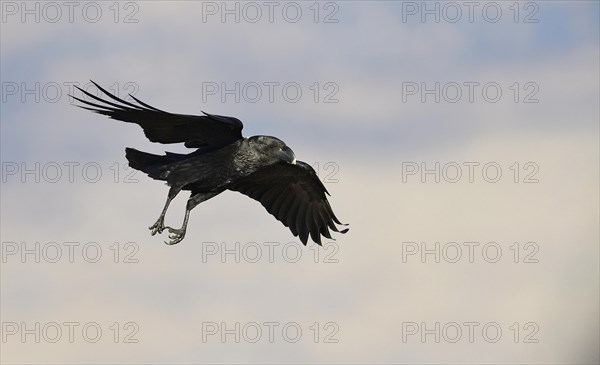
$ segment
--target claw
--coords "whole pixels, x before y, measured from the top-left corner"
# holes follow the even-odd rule
[[[149,228],[151,231],[151,235],[153,236],[157,233],[162,233],[162,232],[165,228],[164,223],[164,219],[161,217],[151,226]]]
[[[169,237],[170,241],[169,242],[165,241],[165,244],[169,245],[173,245],[178,243],[182,241],[184,239],[186,231],[185,229],[175,229],[167,226],[163,228],[168,229],[169,233]]]

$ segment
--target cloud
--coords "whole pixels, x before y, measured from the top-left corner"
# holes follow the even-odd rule
[[[402,3],[337,3],[339,23],[314,23],[309,3],[301,3],[305,16],[300,22],[202,22],[202,4],[181,2],[165,8],[160,2],[140,2],[135,24],[115,23],[107,2],[100,22],[21,23],[12,19],[2,24],[2,79],[18,85],[97,81],[127,95],[127,81],[138,87],[136,98],[173,112],[198,113],[200,109],[238,116],[246,123],[245,133],[282,136],[302,159],[315,165],[330,192],[333,209],[352,229],[324,247],[303,246],[257,202],[229,191],[193,209],[187,239],[175,246],[163,245],[164,235],[151,237],[147,229],[159,215],[167,190],[163,184],[125,169],[124,148],[130,146],[153,152],[185,150],[179,146],[154,145],[146,141],[139,128],[75,109],[64,96],[57,102],[31,102],[36,95],[6,94],[2,107],[2,255],[2,321],[34,326],[77,321],[79,328],[94,321],[104,330],[98,343],[87,342],[78,329],[75,341],[22,341],[14,334],[3,345],[2,360],[6,362],[209,362],[466,362],[597,362],[598,320],[598,64],[597,19],[588,16],[598,5],[540,3],[539,24],[510,24],[510,17],[497,24],[402,21]],[[291,104],[278,95],[274,102],[221,102],[219,94],[202,103],[202,83],[269,82],[298,82],[304,93],[300,101]],[[402,82],[445,84],[471,82],[500,84],[503,99],[490,103],[479,93],[472,104],[463,98],[457,102],[421,102],[419,93],[402,100]],[[440,343],[414,335],[406,336],[406,324],[440,325]],[[338,103],[323,103],[324,88],[315,104],[312,84],[336,83]],[[187,196],[184,192],[170,207],[166,224],[180,225]],[[494,322],[504,331],[496,344],[482,337],[481,327]],[[208,334],[223,322],[228,329],[240,328],[236,335]],[[290,335],[298,325],[303,335],[295,344],[281,331],[286,324]],[[478,322],[473,344],[468,340],[466,322]],[[454,330],[454,322],[465,332],[458,343],[448,341]],[[522,102],[537,85],[538,104]],[[554,41],[548,30],[556,27],[568,31]],[[269,322],[276,322],[273,344],[267,337]],[[259,342],[249,342],[258,326],[263,332]],[[438,241],[440,250],[422,256],[422,249],[434,249]],[[121,17],[133,10],[119,3]],[[13,175],[6,175],[8,165],[20,169]],[[474,251],[473,262],[469,262],[469,242]],[[123,343],[127,334],[139,343]],[[69,162],[76,162],[70,182]],[[462,255],[453,263],[456,248]],[[498,246],[502,255],[493,262]]]

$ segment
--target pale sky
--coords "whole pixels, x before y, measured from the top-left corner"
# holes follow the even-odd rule
[[[185,1],[69,2],[1,1],[1,243],[1,362],[6,363],[452,363],[599,363],[599,352],[599,4],[593,1],[470,2],[351,1],[345,2],[199,2]],[[168,189],[164,184],[127,168],[125,146],[155,153],[185,151],[184,146],[152,144],[139,128],[73,107],[67,95],[75,84],[88,87],[90,78],[124,97],[129,93],[162,110],[192,114],[205,112],[235,116],[244,122],[244,136],[263,134],[281,137],[300,159],[314,166],[329,192],[332,208],[351,230],[320,248],[311,242],[305,247],[257,202],[234,192],[225,193],[193,209],[185,240],[174,246],[165,246],[166,234],[151,236],[147,228],[159,217]],[[187,196],[183,192],[168,210],[166,225],[180,226]]]

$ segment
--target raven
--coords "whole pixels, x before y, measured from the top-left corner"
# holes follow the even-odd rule
[[[245,138],[240,134],[244,124],[237,118],[204,113],[200,116],[169,113],[151,106],[130,95],[139,105],[118,98],[92,81],[97,88],[112,100],[106,100],[75,86],[84,94],[97,102],[91,102],[69,95],[82,104],[77,106],[121,121],[138,124],[150,141],[166,144],[182,143],[189,148],[197,148],[193,153],[181,154],[168,152],[164,155],[155,155],[126,147],[126,156],[130,167],[143,172],[153,179],[165,181],[170,187],[165,205],[157,221],[150,228],[152,236],[166,229],[170,232],[168,245],[178,244],[185,237],[190,211],[199,204],[227,190],[237,191],[261,203],[267,211],[292,231],[306,245],[309,234],[314,242],[321,245],[321,236],[332,239],[329,228],[336,232],[346,233],[348,229],[339,230],[335,224],[343,225],[334,214],[325,194],[330,195],[311,166],[296,159],[293,151],[280,139],[270,136],[256,136]],[[189,190],[191,194],[187,202],[182,228],[176,229],[164,225],[164,218],[170,203],[181,190]]]

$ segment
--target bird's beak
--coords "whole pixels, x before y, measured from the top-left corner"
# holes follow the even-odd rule
[[[280,150],[280,157],[282,160],[292,164],[296,164],[296,160],[294,152],[288,147],[286,146]]]

